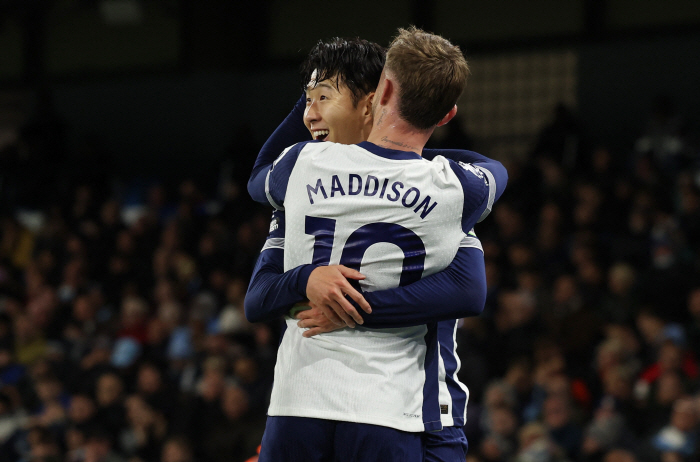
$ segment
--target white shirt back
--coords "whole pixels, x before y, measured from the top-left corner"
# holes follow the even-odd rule
[[[278,159],[268,177],[268,196],[273,204],[286,212],[285,271],[303,264],[342,264],[357,269],[368,277],[359,284],[365,292],[408,284],[445,268],[453,259],[461,243],[484,209],[476,207],[469,216],[465,216],[465,196],[486,207],[488,188],[478,170],[458,165],[441,157],[428,161],[413,153],[383,149],[370,143],[348,146],[326,142],[296,145]],[[386,329],[347,328],[309,338],[303,338],[295,320],[287,319],[287,328],[279,349],[269,415],[291,415],[383,425],[405,431],[437,430],[441,428],[439,399],[438,370],[443,368],[438,358],[436,325]]]

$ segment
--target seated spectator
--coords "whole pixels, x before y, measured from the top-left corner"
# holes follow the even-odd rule
[[[567,460],[563,451],[554,443],[550,439],[549,434],[545,426],[538,422],[528,422],[518,432],[519,447],[515,458],[515,462],[564,462]]]
[[[670,419],[664,427],[653,437],[652,441],[653,447],[663,455],[665,453],[677,453],[685,457],[689,457],[697,454],[698,446],[698,411],[695,402],[690,398],[685,397],[677,400],[674,404]]]
[[[97,381],[95,394],[98,408],[96,418],[97,424],[112,434],[117,434],[124,425],[126,417],[123,402],[124,385],[121,377],[113,372],[109,372],[100,376]]]
[[[621,449],[613,449],[605,454],[602,462],[638,462],[638,460],[634,453],[630,451]]]
[[[113,435],[102,427],[95,427],[89,433],[84,448],[84,457],[83,462],[127,462],[114,449],[115,445]]]
[[[174,436],[167,439],[163,445],[163,448],[161,454],[160,462],[194,462],[194,457],[191,445],[188,439],[183,436]]]
[[[127,419],[127,424],[119,436],[119,446],[122,452],[130,458],[137,458],[144,461],[157,460],[164,439],[167,433],[167,421],[162,413],[154,409],[139,395],[134,394],[126,398],[125,403]]]
[[[585,460],[598,460],[603,455],[612,449],[623,446],[628,447],[634,447],[636,442],[629,428],[627,427],[624,416],[616,410],[614,400],[610,399],[606,399],[595,411],[593,419],[585,428],[581,449],[582,455]]]
[[[582,436],[582,431],[580,427],[573,419],[573,410],[570,400],[562,396],[552,395],[546,399],[543,405],[543,421],[549,432],[551,440],[560,447],[569,458],[576,458],[581,444]]]

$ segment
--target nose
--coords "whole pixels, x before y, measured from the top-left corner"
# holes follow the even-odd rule
[[[321,120],[321,116],[318,110],[318,105],[315,100],[312,99],[310,103],[306,107],[304,115],[304,120],[307,125],[317,122]]]

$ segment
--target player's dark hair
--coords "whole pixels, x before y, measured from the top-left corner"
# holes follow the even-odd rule
[[[357,105],[361,97],[375,90],[378,84],[385,61],[386,51],[381,45],[358,38],[343,38],[335,37],[328,41],[319,41],[312,49],[301,67],[301,74],[302,86],[305,91],[309,84],[315,85],[322,81],[337,77],[336,86],[344,83],[352,93],[353,104]]]

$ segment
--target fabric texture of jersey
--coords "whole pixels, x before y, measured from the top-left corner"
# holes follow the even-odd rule
[[[342,264],[359,270],[368,277],[359,284],[364,292],[409,284],[448,266],[475,223],[491,205],[489,197],[493,197],[487,176],[471,165],[463,166],[441,157],[428,161],[413,153],[383,149],[369,143],[351,146],[314,142],[295,145],[276,161],[267,178],[267,194],[273,207],[286,210],[285,271],[306,264]],[[310,417],[380,425],[411,432],[439,430],[442,426],[439,403],[439,329],[434,325],[388,329],[347,328],[306,339],[294,320],[288,318],[286,330],[279,349],[269,415]],[[446,382],[449,367],[443,360]]]

